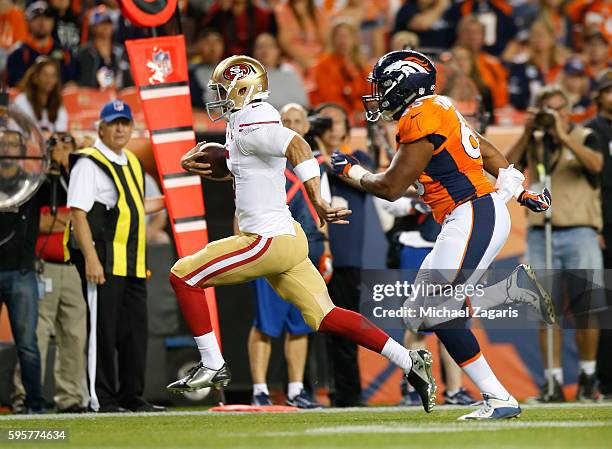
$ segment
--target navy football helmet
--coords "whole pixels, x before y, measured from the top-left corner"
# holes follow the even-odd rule
[[[379,59],[368,78],[372,89],[371,95],[363,96],[362,99],[366,112],[367,121],[376,121],[381,117],[386,121],[398,120],[406,108],[417,99],[424,96],[434,94],[436,78],[436,69],[431,60],[421,53],[411,50],[402,50],[388,53]]]

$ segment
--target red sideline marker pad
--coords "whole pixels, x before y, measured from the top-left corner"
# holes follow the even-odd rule
[[[288,412],[294,412],[299,410],[297,407],[277,405],[264,406],[248,405],[237,404],[233,405],[221,405],[213,407],[208,410],[218,412],[267,412],[271,413]]]

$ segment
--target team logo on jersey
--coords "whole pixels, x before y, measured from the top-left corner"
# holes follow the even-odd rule
[[[147,63],[147,67],[151,70],[151,75],[148,80],[150,84],[163,83],[166,79],[173,71],[173,66],[169,51],[166,51],[154,46],[151,59]]]
[[[223,74],[224,78],[231,81],[235,80],[239,80],[244,78],[254,72],[253,67],[248,64],[241,63],[229,67],[225,70]]]

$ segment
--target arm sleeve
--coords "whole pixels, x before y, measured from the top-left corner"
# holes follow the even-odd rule
[[[95,174],[96,167],[93,162],[85,158],[81,158],[76,163],[70,174],[70,179],[68,189],[68,193],[67,206],[71,208],[77,208],[89,212],[93,206],[95,199]]]
[[[586,137],[584,141],[584,145],[589,148],[600,153],[605,154],[605,149],[599,137],[596,132],[595,133],[594,131],[589,134]]]
[[[248,154],[255,154],[264,156],[279,157],[284,157],[288,145],[296,134],[294,131],[279,125],[270,125],[266,126],[262,126],[237,138],[237,143],[243,153]]]

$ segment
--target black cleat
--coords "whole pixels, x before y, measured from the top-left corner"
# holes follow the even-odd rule
[[[228,385],[231,380],[231,373],[225,363],[218,371],[204,366],[201,362],[189,369],[186,376],[166,386],[168,391],[175,393],[183,393],[209,387],[213,387],[219,389]]]
[[[436,396],[437,388],[435,380],[432,373],[432,356],[430,352],[426,350],[409,350],[412,361],[412,366],[411,371],[405,374],[408,381],[414,388],[420,397],[425,411],[430,414],[436,403]]]

